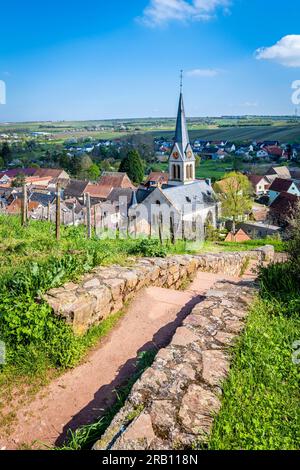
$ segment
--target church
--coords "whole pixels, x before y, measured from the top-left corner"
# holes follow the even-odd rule
[[[201,179],[196,179],[195,164],[195,156],[189,139],[184,106],[183,95],[181,87],[174,142],[169,159],[169,174],[168,183],[149,190],[137,190],[136,199],[130,210],[130,220],[134,219],[135,230],[146,235],[154,236],[158,233],[165,238],[170,238],[170,231],[175,234],[175,238],[199,239],[204,240],[207,226],[216,227],[219,209],[219,204],[209,180]]]

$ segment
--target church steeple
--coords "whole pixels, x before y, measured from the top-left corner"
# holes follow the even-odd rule
[[[174,142],[177,143],[180,148],[182,155],[183,156],[187,147],[189,143],[189,138],[187,128],[185,113],[184,107],[183,96],[182,92],[181,90],[180,94],[178,110],[176,126],[175,137]]]
[[[183,74],[181,70],[180,94],[174,142],[169,161],[169,184],[173,185],[188,184],[194,182],[195,176],[195,159],[192,148],[190,144],[186,120],[183,98],[182,83]]]

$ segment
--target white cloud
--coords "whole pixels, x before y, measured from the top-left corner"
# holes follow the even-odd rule
[[[271,60],[276,62],[284,66],[289,67],[300,67],[300,35],[287,35],[281,39],[274,45],[270,47],[265,47],[261,48],[256,51],[256,58],[260,60]]]
[[[213,77],[217,76],[220,72],[219,70],[213,69],[194,69],[186,72],[186,76],[191,77]]]
[[[208,20],[213,17],[216,11],[219,7],[223,7],[226,10],[229,5],[231,0],[150,0],[149,4],[144,10],[142,18],[138,19],[148,26],[160,26],[172,21],[203,21]]]

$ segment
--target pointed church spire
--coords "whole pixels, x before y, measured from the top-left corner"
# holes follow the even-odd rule
[[[183,72],[181,69],[180,82],[180,94],[178,110],[174,143],[169,160],[169,185],[189,184],[194,182],[195,178],[195,157],[189,139],[183,100],[183,94],[182,90],[183,86]]]
[[[180,82],[180,94],[178,111],[177,118],[175,137],[174,141],[177,143],[183,156],[185,152],[189,143],[189,139],[187,127],[184,107],[182,87],[183,87],[183,72],[181,69]]]

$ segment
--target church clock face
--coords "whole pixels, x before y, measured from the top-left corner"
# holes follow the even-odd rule
[[[179,153],[178,152],[174,152],[173,154],[173,158],[177,160],[179,157]]]

